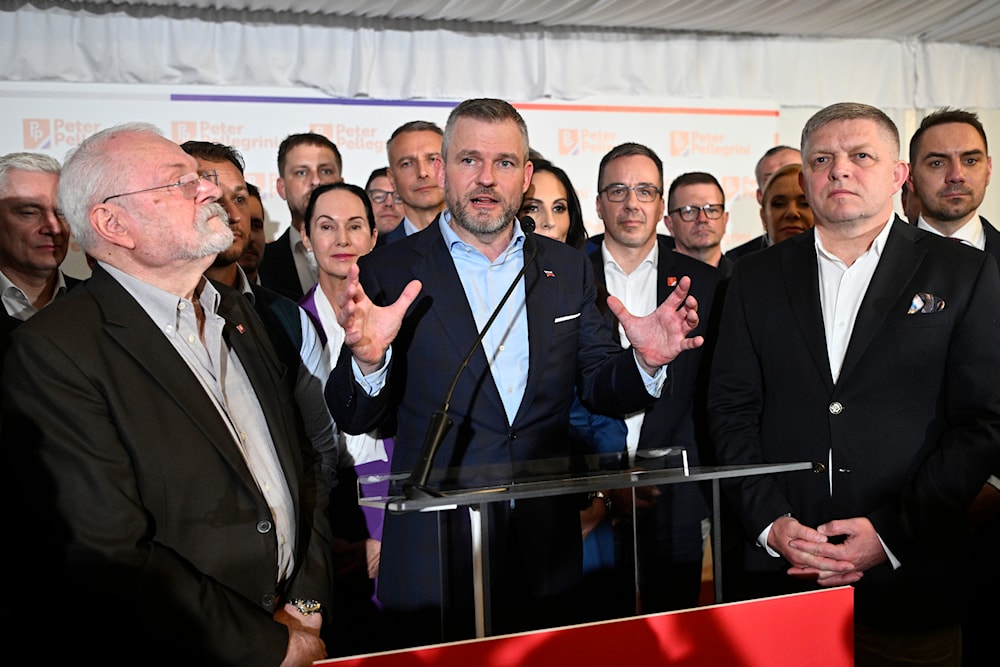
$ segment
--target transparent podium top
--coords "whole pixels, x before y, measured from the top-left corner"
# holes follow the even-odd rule
[[[431,493],[415,493],[408,487],[409,473],[360,476],[358,480],[359,503],[366,506],[384,508],[396,512],[447,509],[462,505],[472,505],[490,502],[552,496],[620,488],[695,482],[812,469],[810,462],[753,465],[688,467],[687,452],[678,448],[665,449],[639,451],[632,465],[626,465],[622,454],[578,456],[528,460],[502,464],[464,467],[460,469],[439,468],[433,470],[427,488]]]

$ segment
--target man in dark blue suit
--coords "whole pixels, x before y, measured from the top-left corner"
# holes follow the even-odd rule
[[[525,122],[513,107],[501,100],[469,100],[457,106],[448,119],[437,177],[446,194],[447,209],[437,224],[366,256],[353,270],[339,304],[346,345],[327,386],[327,398],[337,424],[349,432],[364,432],[395,416],[398,426],[393,469],[402,473],[414,467],[431,413],[440,408],[454,374],[503,294],[527,261],[527,271],[460,379],[448,411],[454,422],[443,441],[435,461],[450,472],[435,471],[432,482],[454,486],[503,482],[523,476],[535,461],[569,454],[568,421],[574,386],[587,406],[620,415],[646,407],[664,390],[665,365],[703,340],[687,336],[698,325],[697,304],[688,295],[690,280],[685,276],[662,306],[645,318],[633,318],[616,298],[608,302],[634,346],[628,351],[615,344],[598,311],[590,261],[577,250],[545,238],[528,238],[514,220],[532,175]],[[581,574],[581,530],[578,498],[559,498],[491,504],[492,625],[499,632],[571,621],[580,608],[571,606]],[[433,619],[428,632],[405,639],[411,643],[441,640],[436,624],[443,602],[446,623],[471,607],[471,579],[468,575],[469,545],[463,512],[452,512],[444,520],[445,559],[439,568],[437,518],[426,514],[386,517],[378,597],[391,609]]]
[[[963,243],[987,252],[1000,262],[1000,233],[984,218],[977,214],[992,173],[985,131],[976,114],[965,110],[944,108],[925,117],[910,142],[911,171],[908,182],[920,204],[921,214],[912,224],[932,233],[959,240]],[[964,588],[970,596],[963,622],[963,656],[966,665],[994,664],[997,659],[990,618],[982,611],[1000,597],[1000,470],[995,470],[979,493],[971,511],[974,527],[971,537],[973,545],[969,584]]]

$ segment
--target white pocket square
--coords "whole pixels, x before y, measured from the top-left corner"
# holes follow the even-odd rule
[[[581,313],[578,312],[574,314],[557,317],[554,320],[554,324],[557,324],[566,321],[572,320],[580,317]]]

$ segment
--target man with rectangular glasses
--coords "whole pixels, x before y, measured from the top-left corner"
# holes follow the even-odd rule
[[[733,262],[722,254],[721,243],[728,221],[728,214],[725,210],[725,196],[721,186],[715,177],[705,172],[690,172],[678,176],[670,185],[667,202],[668,216],[664,221],[675,241],[675,251],[692,257],[719,269],[723,277],[729,276]]]

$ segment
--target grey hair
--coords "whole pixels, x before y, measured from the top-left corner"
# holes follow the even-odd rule
[[[870,120],[875,122],[893,142],[897,159],[899,154],[900,143],[898,129],[891,119],[882,111],[875,107],[861,103],[845,102],[831,105],[814,114],[806,123],[802,130],[800,144],[803,154],[808,153],[808,141],[816,131],[830,123],[834,122],[852,120]]]
[[[20,152],[14,152],[0,157],[0,193],[6,193],[9,185],[8,172],[13,171],[23,171],[39,173],[60,174],[60,163],[50,156],[38,153]]]
[[[127,189],[130,175],[126,166],[108,157],[107,153],[109,142],[124,134],[152,134],[163,137],[162,132],[154,125],[142,121],[117,125],[95,133],[86,139],[68,155],[62,170],[58,192],[58,203],[65,216],[73,235],[84,251],[91,251],[98,241],[89,223],[90,209],[108,197],[120,193]]]
[[[523,142],[523,156],[527,160],[530,148],[526,123],[516,109],[506,101],[491,98],[467,99],[452,110],[449,116],[443,133],[442,144],[442,156],[446,160],[449,145],[451,141],[456,122],[462,118],[470,118],[481,122],[498,123],[508,121],[515,122],[522,136]]]

